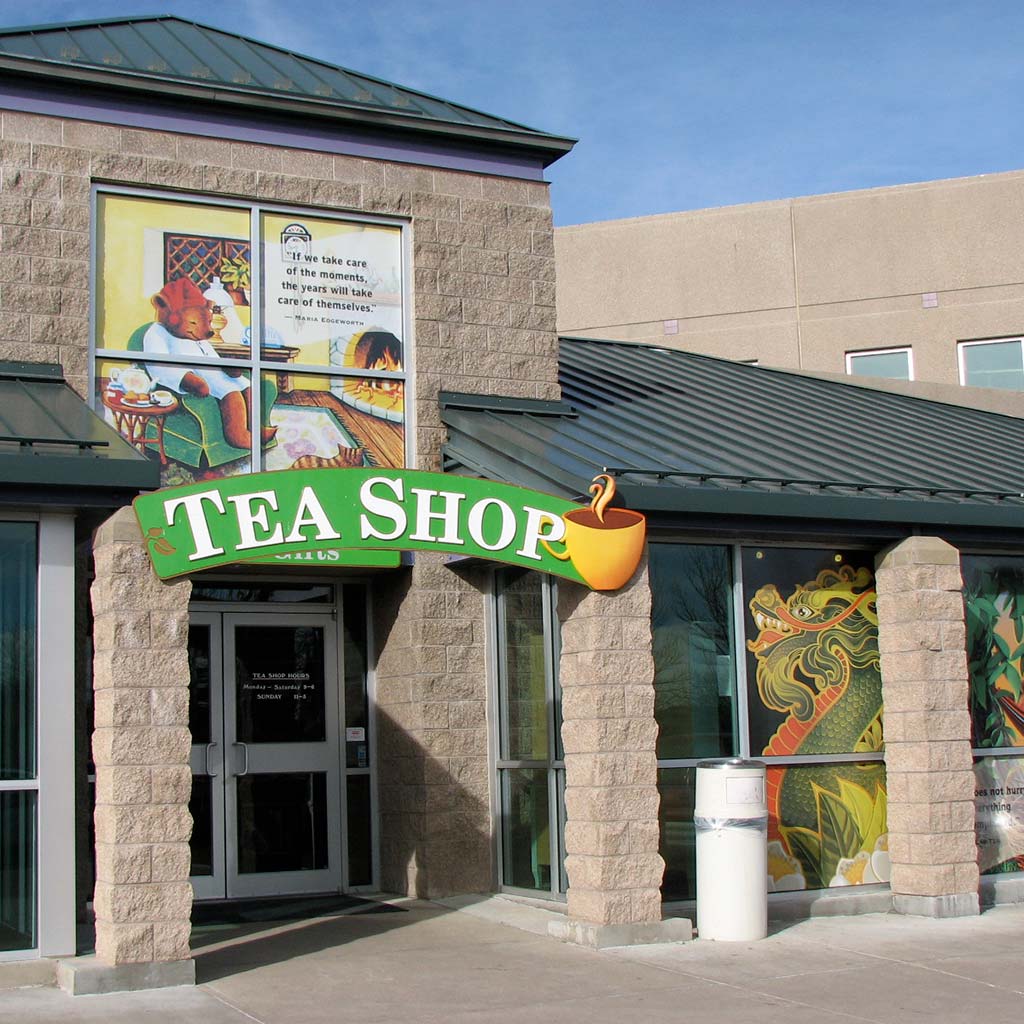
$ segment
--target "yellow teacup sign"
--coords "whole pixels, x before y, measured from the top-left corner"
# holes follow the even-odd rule
[[[589,491],[593,496],[590,506],[572,510],[561,517],[565,525],[564,551],[557,551],[546,541],[541,541],[546,550],[557,559],[570,562],[593,590],[615,590],[623,586],[632,576],[641,560],[645,538],[646,519],[643,514],[632,510],[607,507],[617,492],[614,480],[609,474],[599,474],[593,478]]]

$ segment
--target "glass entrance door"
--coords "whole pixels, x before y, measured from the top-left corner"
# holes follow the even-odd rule
[[[329,614],[275,613],[193,613],[190,622],[191,706],[193,793],[193,882],[197,899],[228,898],[339,890],[343,879],[339,732],[342,715],[335,620]]]

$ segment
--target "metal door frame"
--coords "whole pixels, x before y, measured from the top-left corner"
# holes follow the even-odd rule
[[[339,590],[334,607],[289,609],[268,605],[255,612],[250,604],[245,611],[224,610],[190,610],[190,624],[210,627],[211,744],[192,746],[191,763],[193,773],[208,774],[220,781],[212,783],[213,842],[214,874],[191,877],[196,899],[229,899],[256,896],[345,891],[348,874],[347,824],[347,778],[341,734],[345,717],[341,633],[343,619],[338,613],[342,595]],[[325,734],[324,748],[312,769],[297,762],[296,770],[325,771],[327,778],[328,867],[322,870],[239,874],[237,838],[228,842],[229,826],[237,816],[237,778],[273,759],[287,763],[294,744],[249,744],[244,756],[234,741],[235,672],[234,667],[234,627],[238,625],[318,626],[324,630]],[[270,774],[289,770],[285,767],[276,767]]]

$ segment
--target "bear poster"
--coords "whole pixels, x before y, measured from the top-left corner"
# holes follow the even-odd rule
[[[403,466],[405,462],[402,237],[400,227],[262,211],[250,205],[202,203],[152,196],[101,191],[97,196],[97,239],[94,391],[96,408],[141,452],[160,463],[162,484],[168,486],[254,471],[325,466]],[[249,235],[258,223],[260,239]]]

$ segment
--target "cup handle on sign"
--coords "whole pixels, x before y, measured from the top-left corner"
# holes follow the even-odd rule
[[[561,561],[566,561],[570,559],[570,555],[567,549],[563,552],[560,553],[554,550],[546,540],[542,539],[541,538],[540,543],[545,549],[550,554],[555,558]]]

